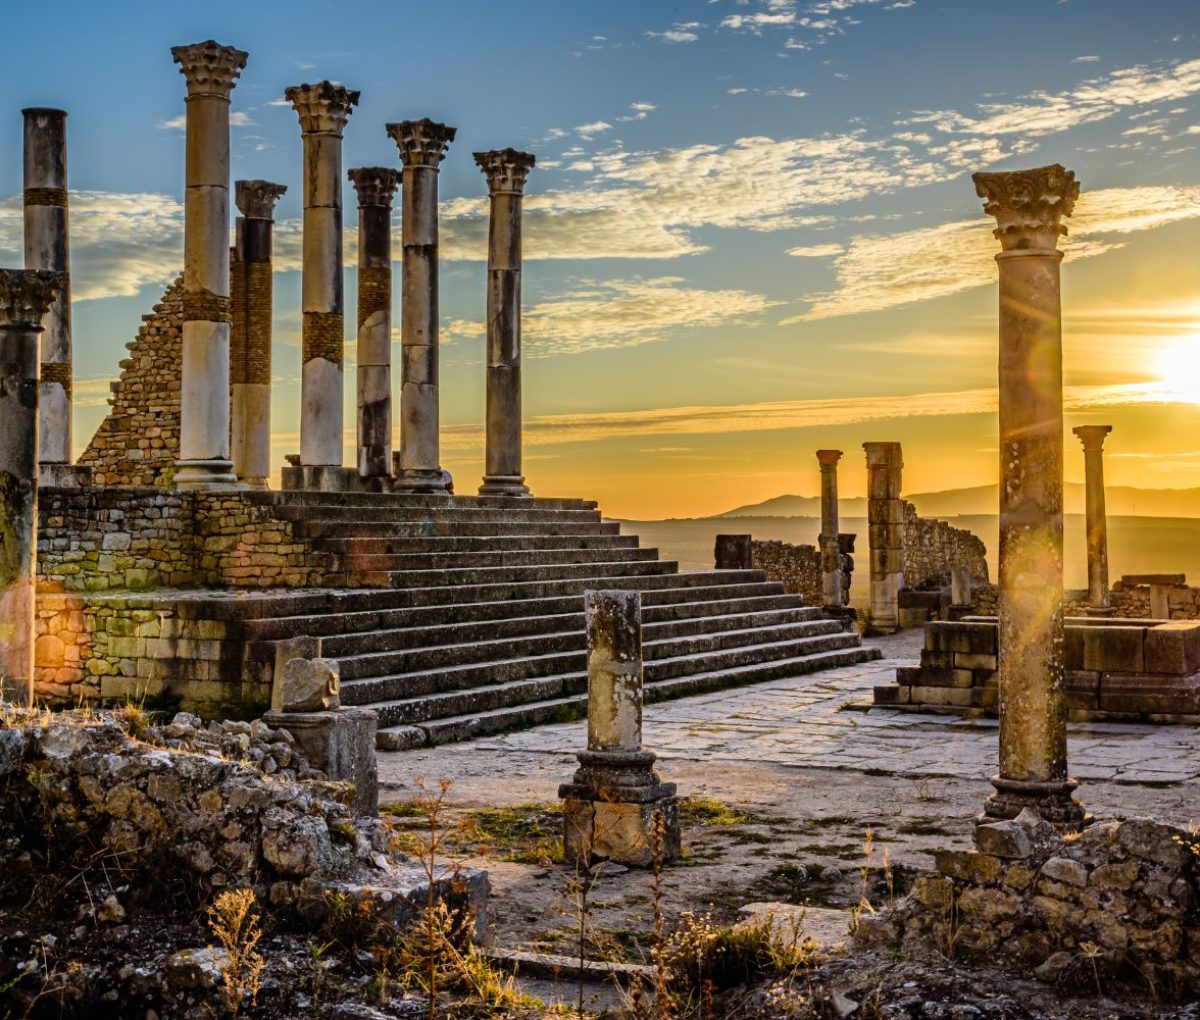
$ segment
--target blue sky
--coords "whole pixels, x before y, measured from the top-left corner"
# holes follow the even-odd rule
[[[465,492],[481,469],[484,182],[469,153],[511,144],[539,155],[528,186],[526,308],[527,475],[537,492],[597,495],[611,512],[646,516],[704,513],[786,491],[816,491],[815,448],[894,438],[904,441],[910,491],[994,480],[994,245],[968,177],[972,171],[1064,162],[1084,184],[1064,271],[1070,421],[1113,420],[1111,480],[1157,486],[1200,485],[1200,450],[1194,449],[1200,369],[1200,3],[1108,0],[783,0],[571,3],[60,3],[48,34],[45,8],[11,5],[4,18],[14,45],[0,68],[0,92],[10,100],[0,185],[0,259],[20,260],[20,107],[55,104],[69,110],[78,410],[76,445],[82,447],[98,422],[125,343],[180,264],[184,86],[168,47],[211,37],[251,52],[233,99],[233,177],[262,177],[290,185],[278,211],[274,425],[277,461],[297,448],[300,138],[295,113],[278,101],[285,86],[329,77],[363,93],[345,134],[345,166],[398,164],[384,122],[431,115],[460,129],[443,168],[443,407],[445,459]],[[352,228],[347,255],[348,322],[353,322]],[[848,495],[862,489],[857,469],[843,480]],[[346,185],[347,226],[354,227],[353,190]]]

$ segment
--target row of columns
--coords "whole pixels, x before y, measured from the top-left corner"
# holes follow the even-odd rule
[[[187,200],[185,204],[184,344],[181,452],[175,479],[184,488],[220,488],[239,482],[255,487],[263,485],[262,447],[269,442],[269,400],[258,399],[263,366],[269,383],[269,359],[250,357],[270,332],[250,307],[263,290],[250,284],[270,265],[269,215],[246,215],[238,221],[250,248],[234,251],[236,309],[230,310],[228,247],[219,228],[228,217],[229,97],[247,54],[211,41],[172,49],[187,81]],[[357,474],[365,480],[395,476],[394,489],[417,493],[446,493],[449,482],[440,465],[438,351],[438,170],[456,130],[425,118],[385,126],[398,148],[403,170],[369,167],[348,172],[358,195],[360,220],[357,422]],[[304,148],[302,302],[303,306],[300,447],[301,485],[306,488],[339,488],[342,484],[344,310],[342,240],[342,137],[360,93],[325,81],[287,88],[285,96],[299,116]],[[534,156],[508,149],[474,154],[490,185],[486,465],[481,495],[528,496],[521,469],[520,328],[521,197]],[[400,449],[393,461],[391,446],[391,208],[397,185],[403,183]],[[230,375],[230,319],[236,314],[237,347]],[[268,182],[238,182],[259,188],[283,189]],[[236,393],[230,418],[228,385]]]

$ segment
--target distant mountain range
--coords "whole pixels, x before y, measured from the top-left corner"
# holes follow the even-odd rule
[[[1127,486],[1115,486],[1106,488],[1106,511],[1111,516],[1179,517],[1200,518],[1200,488],[1184,489],[1144,489]],[[915,505],[923,517],[942,517],[997,514],[998,505],[998,485],[988,485],[928,493],[906,494],[904,498]],[[820,517],[820,497],[782,495],[759,503],[742,506],[715,516],[719,518],[750,517]],[[1065,487],[1065,513],[1080,514],[1085,512],[1084,486],[1079,483],[1067,483]],[[865,517],[867,512],[866,498],[857,497],[839,500],[839,515],[845,517]]]

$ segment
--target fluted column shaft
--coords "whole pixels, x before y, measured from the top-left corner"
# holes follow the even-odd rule
[[[230,457],[229,365],[230,361],[229,182],[229,112],[231,92],[248,54],[210,41],[171,49],[187,81],[186,120],[186,166],[181,393],[180,458],[176,465],[175,485],[189,489],[227,488],[236,484]]]
[[[977,193],[986,199],[985,210],[997,219],[996,235],[1004,248],[996,257],[999,268],[999,709],[999,774],[993,781],[996,791],[986,804],[985,817],[1011,818],[1027,805],[1061,827],[1076,827],[1083,819],[1082,809],[1070,798],[1074,784],[1067,776],[1062,617],[1063,477],[1061,308],[1059,235],[1066,232],[1059,219],[1070,213],[1079,189],[1072,173],[1055,166],[1017,173],[975,174]]]
[[[822,593],[825,607],[841,607],[843,603],[841,558],[840,554],[837,471],[842,450],[818,450],[816,455],[820,465],[821,485],[821,533],[819,538],[822,578]]]
[[[869,442],[862,445],[866,453],[868,472],[868,512],[870,601],[871,623],[875,629],[890,633],[899,629],[898,595],[904,584],[903,572],[902,515],[900,498],[903,466],[901,444],[892,442]]]
[[[305,488],[336,488],[343,459],[344,408],[343,399],[344,314],[342,172],[342,141],[345,124],[360,94],[327,81],[288,88],[284,94],[298,112],[302,132],[304,169],[303,184],[302,349],[300,452]]]
[[[261,180],[235,181],[235,200],[241,215],[236,219],[234,256],[231,268],[232,302],[231,347],[231,391],[232,413],[231,444],[234,472],[241,483],[252,489],[269,488],[270,463],[271,365],[273,285],[272,274],[273,213],[276,201],[287,191],[285,186]]]
[[[1103,458],[1103,443],[1113,427],[1105,425],[1075,427],[1073,431],[1083,445],[1085,457],[1085,484],[1089,601],[1091,610],[1103,614],[1110,609],[1108,554]]]
[[[357,374],[358,472],[361,478],[389,478],[392,470],[391,360],[392,298],[391,284],[392,262],[391,235],[392,205],[400,174],[393,168],[366,167],[349,170],[348,175],[357,192],[359,204],[357,326]]]
[[[60,274],[61,286],[45,318],[41,341],[41,370],[39,390],[39,460],[49,467],[72,463],[73,412],[72,397],[72,348],[66,134],[66,111],[31,107],[22,111],[24,119],[24,254],[25,268],[50,270]]]
[[[43,320],[56,298],[58,275],[48,270],[0,270],[0,690],[7,696],[32,702],[34,687],[35,566],[37,523],[39,343]]]
[[[536,159],[530,154],[508,149],[473,154],[488,180],[490,199],[488,262],[485,474],[479,495],[529,497],[522,471],[521,312],[521,221],[524,183]]]
[[[456,129],[425,119],[386,125],[389,135],[396,141],[403,165],[401,363],[401,445],[395,488],[406,492],[446,493],[448,484],[440,465],[439,430],[438,310],[438,169]]]

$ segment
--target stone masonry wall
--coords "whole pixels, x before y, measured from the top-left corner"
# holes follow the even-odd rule
[[[136,338],[126,346],[130,355],[120,363],[120,380],[111,384],[110,411],[77,462],[92,469],[95,486],[170,486],[179,449],[182,336],[182,278],[177,278],[150,314],[145,316]]]
[[[40,493],[38,548],[39,591],[67,591],[144,590],[162,587],[306,587],[334,583],[332,555],[317,551],[295,534],[293,522],[277,516],[272,492],[201,493],[145,488],[141,489],[45,489]]]
[[[989,579],[985,545],[977,536],[966,530],[955,528],[941,520],[920,518],[914,504],[900,500],[904,518],[902,528],[903,573],[906,587],[917,588],[933,583],[942,586],[949,584],[949,573],[952,566],[959,565],[964,567],[974,583],[984,583]]]
[[[821,606],[823,601],[822,576],[819,550],[813,545],[798,545],[777,541],[756,540],[751,543],[751,559],[753,568],[765,571],[769,580],[781,582],[789,594],[801,594],[808,606]]]
[[[1110,589],[1111,616],[1128,619],[1146,619],[1151,617],[1149,586],[1124,586],[1118,581]],[[1169,588],[1170,619],[1175,620],[1200,620],[1200,588],[1182,585]],[[998,613],[999,591],[998,586],[991,584],[972,589],[972,611],[978,615],[993,616]],[[1064,616],[1074,617],[1087,615],[1090,604],[1088,591],[1082,590],[1066,590],[1064,600]]]

